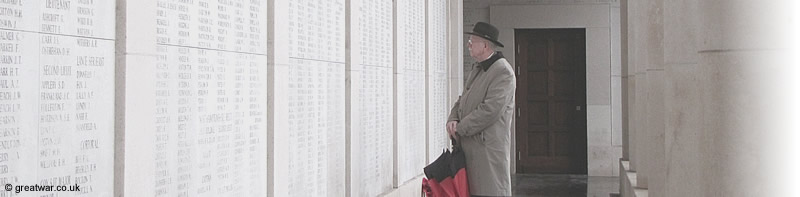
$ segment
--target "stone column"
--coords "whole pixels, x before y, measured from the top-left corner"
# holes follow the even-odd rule
[[[797,144],[796,134],[797,118],[796,104],[798,71],[796,63],[787,60],[792,57],[796,59],[797,15],[797,3],[792,1],[757,1],[734,0],[730,1],[703,1],[699,3],[700,24],[698,41],[700,74],[701,84],[704,84],[702,126],[700,152],[703,187],[706,191],[700,196],[789,196],[790,182],[796,183],[798,149],[785,149],[784,145]],[[795,166],[785,165],[794,162]]]
[[[156,112],[155,105],[156,69],[155,65],[157,60],[156,45],[156,0],[150,0],[138,1],[116,0],[116,19],[118,23],[116,27],[116,37],[118,41],[116,45],[116,69],[115,84],[116,88],[115,99],[115,123],[114,196],[153,196],[155,178],[153,174],[155,170],[154,160],[155,132],[155,125],[152,117]]]
[[[622,105],[624,101],[623,93],[623,78],[621,52],[622,51],[621,47],[622,31],[621,27],[622,23],[620,19],[621,9],[619,1],[611,1],[611,24],[610,29],[611,37],[610,41],[611,47],[611,74],[610,101],[611,123],[610,127],[611,131],[611,147],[613,158],[613,163],[612,176],[617,176],[620,170],[618,159],[627,157],[623,153],[625,150],[623,139],[626,139],[626,135],[623,131],[623,114]]]
[[[618,176],[620,177],[620,184],[619,193],[623,196],[632,196],[633,189],[630,183],[627,170],[631,170],[630,167],[633,154],[632,146],[633,148],[632,128],[631,123],[633,102],[633,79],[630,66],[630,47],[629,43],[630,29],[630,15],[629,2],[626,0],[620,0],[620,37],[621,91],[621,110],[623,140],[622,157],[620,163],[620,168]]]
[[[448,69],[449,78],[448,104],[452,105],[459,97],[463,88],[464,74],[464,67],[462,66],[464,63],[464,34],[463,5],[463,0],[452,0],[448,2],[448,15],[447,19],[448,31],[447,35],[448,45],[448,56],[447,54],[449,64]]]
[[[268,150],[267,161],[267,196],[288,196],[290,191],[289,184],[286,178],[289,177],[289,151],[285,151],[288,146],[293,145],[288,142],[289,136],[289,132],[277,132],[288,130],[289,126],[288,122],[289,106],[288,108],[289,98],[286,96],[281,96],[289,93],[289,79],[288,74],[290,65],[288,55],[289,51],[284,49],[290,44],[287,38],[289,37],[289,31],[275,31],[279,28],[284,29],[288,26],[289,21],[285,19],[288,14],[288,2],[279,0],[268,0],[267,23],[269,31],[268,36],[268,72],[267,70],[268,77],[267,90],[269,98],[267,102],[268,107],[267,122],[267,140]]]
[[[642,66],[646,67],[646,71],[644,83],[642,87],[646,89],[645,112],[644,117],[646,119],[640,122],[645,125],[641,131],[642,135],[641,141],[647,145],[641,147],[643,152],[642,173],[645,185],[647,185],[649,196],[653,196],[658,197],[663,196],[663,185],[665,171],[664,166],[664,87],[664,69],[663,10],[663,0],[647,0],[642,8],[643,14],[638,16],[644,19],[643,34],[644,40],[642,43],[644,46],[642,57]]]
[[[646,108],[648,104],[647,97],[649,90],[647,84],[648,53],[647,34],[647,17],[640,17],[647,14],[647,2],[641,1],[631,1],[629,5],[631,19],[630,24],[631,31],[630,44],[631,49],[629,65],[634,73],[634,77],[632,85],[635,88],[633,92],[634,97],[633,116],[632,115],[633,128],[630,134],[635,144],[632,148],[633,153],[632,160],[632,170],[637,171],[637,183],[636,187],[643,188],[647,188],[649,172],[647,160],[650,153],[646,150],[653,145],[647,140],[648,134],[646,122]]]
[[[638,150],[639,144],[637,140],[638,129],[637,118],[638,114],[636,101],[637,97],[636,79],[638,47],[637,46],[637,22],[635,17],[628,17],[627,20],[627,54],[627,60],[626,67],[628,78],[627,95],[628,93],[628,101],[627,105],[628,109],[628,126],[629,158],[631,170],[636,171],[638,168]],[[626,4],[627,16],[635,16],[637,12],[635,8],[637,1],[628,1]]]
[[[666,169],[663,196],[702,196],[701,178],[699,150],[700,140],[698,135],[702,131],[700,127],[703,121],[702,116],[702,106],[708,103],[702,103],[699,98],[703,96],[704,90],[700,82],[698,62],[697,44],[697,21],[698,17],[697,6],[697,0],[678,0],[674,1],[664,1],[664,69],[665,74],[664,95],[664,116],[665,120],[664,141],[665,165]]]
[[[630,109],[630,96],[629,85],[630,83],[629,78],[628,57],[629,59],[628,44],[628,5],[628,0],[621,0],[620,3],[620,64],[621,68],[620,72],[621,78],[621,110],[623,146],[622,159],[630,162],[630,139],[629,135],[630,123],[629,119]]]
[[[464,31],[464,4],[463,0],[449,0],[447,3],[447,13],[446,20],[447,28],[446,32],[447,46],[446,54],[447,60],[446,64],[447,74],[447,101],[445,105],[447,110],[451,109],[460,96],[462,92],[464,84],[464,52],[465,48]],[[515,133],[514,126],[512,126],[511,136],[512,134],[511,143],[512,153],[516,152],[515,137]],[[516,172],[516,160],[512,158],[511,166],[512,174]],[[449,110],[445,113],[449,116]]]

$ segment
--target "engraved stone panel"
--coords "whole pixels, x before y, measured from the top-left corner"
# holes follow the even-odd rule
[[[36,1],[6,0],[0,2],[0,184],[14,187],[27,185],[58,186],[80,186],[80,191],[24,191],[18,194],[1,191],[0,196],[23,195],[50,196],[75,196],[79,195],[106,196],[112,195],[114,135],[113,131],[114,77],[114,1],[58,0]]]
[[[353,191],[354,196],[376,196],[392,189],[393,133],[393,82],[392,57],[393,53],[392,10],[392,0],[361,0],[352,5],[359,5],[350,10],[359,10],[356,14],[357,26],[350,32],[353,37],[352,43],[357,51],[353,51],[354,57],[359,57],[357,65],[353,65],[354,71],[360,73],[360,82],[354,83],[359,85],[353,89],[358,92],[356,96],[357,104],[352,110],[359,112],[359,124],[352,129],[356,144],[350,145],[355,147],[352,164],[354,169],[352,184],[358,184],[358,191]]]
[[[266,3],[258,1],[197,0],[191,1],[158,0],[156,15],[156,28],[158,61],[156,65],[156,113],[152,120],[156,123],[155,150],[155,188],[154,195],[159,196],[265,196],[266,158],[266,41]]]
[[[290,0],[288,4],[288,29],[289,33],[288,48],[289,57],[288,108],[289,130],[276,132],[289,132],[289,147],[286,147],[289,152],[289,177],[281,181],[288,181],[289,196],[345,196],[344,130],[345,104],[344,68],[345,56],[345,0]]]
[[[398,182],[402,183],[422,173],[422,169],[425,164],[425,143],[426,139],[425,124],[425,66],[426,62],[425,55],[425,1],[421,0],[396,2],[397,24],[397,67],[398,77],[397,81],[398,103],[397,109],[398,163]]]
[[[447,102],[447,93],[446,44],[446,14],[445,9],[446,5],[446,1],[442,0],[429,0],[429,12],[428,23],[429,33],[428,37],[429,43],[429,49],[428,53],[429,59],[429,97],[429,120],[430,124],[429,133],[429,137],[428,162],[432,162],[441,154],[443,149],[449,147],[449,142],[445,126],[450,106]]]

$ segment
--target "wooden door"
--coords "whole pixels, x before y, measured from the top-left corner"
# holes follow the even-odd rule
[[[516,100],[517,114],[516,118],[517,168],[517,173],[540,173],[587,174],[586,80],[585,29],[515,29],[517,82]]]

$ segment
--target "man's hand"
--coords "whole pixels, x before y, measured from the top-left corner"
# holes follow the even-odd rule
[[[447,131],[451,137],[457,137],[456,133],[456,129],[457,127],[458,121],[449,121],[446,125]]]

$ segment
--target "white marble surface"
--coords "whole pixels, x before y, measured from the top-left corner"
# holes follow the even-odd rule
[[[635,76],[635,104],[631,121],[633,122],[635,128],[631,129],[631,134],[634,138],[635,147],[630,148],[635,155],[631,158],[631,165],[633,170],[637,172],[637,183],[639,187],[647,188],[647,169],[645,159],[647,152],[645,151],[650,141],[644,140],[648,136],[643,132],[646,128],[645,124],[646,120],[645,118],[647,101],[647,78],[646,74],[637,72]],[[637,65],[637,70],[639,69],[640,65]]]
[[[263,167],[266,163],[266,134],[262,131],[266,129],[266,28],[265,16],[261,13],[266,10],[266,3],[259,2],[236,3],[228,1],[212,1],[208,0],[181,2],[163,0],[156,3],[156,30],[157,54],[155,90],[155,113],[152,118],[155,123],[154,166],[154,196],[183,195],[264,195],[266,191],[261,185],[265,184],[266,171]]]
[[[786,42],[793,39],[797,32],[796,28],[797,22],[792,18],[796,18],[795,11],[798,6],[790,1],[770,1],[766,2],[741,0],[735,0],[720,4],[702,1],[697,3],[699,12],[701,14],[698,27],[695,31],[698,39],[704,41],[696,43],[699,50],[716,50],[739,49],[737,50],[776,48],[793,48],[796,42]]]
[[[401,184],[422,173],[426,160],[424,156],[426,152],[425,109],[425,91],[425,18],[425,3],[421,0],[403,1],[396,2],[397,35],[396,75],[397,91],[396,95],[397,101],[397,126],[396,130],[397,142],[397,159],[398,167],[397,183]]]
[[[0,3],[4,9],[0,17],[0,28],[60,35],[66,35],[87,37],[109,39],[114,39],[114,31],[115,21],[108,19],[113,19],[115,14],[114,9],[115,3],[112,1],[80,1],[58,0],[34,2],[15,0],[10,0]]]
[[[428,146],[428,159],[426,163],[434,161],[441,153],[444,148],[450,147],[450,143],[445,129],[446,121],[449,111],[450,104],[447,103],[447,58],[446,54],[447,50],[446,29],[446,15],[445,10],[447,1],[441,0],[430,0],[428,4],[428,49],[427,53],[428,59],[427,79],[428,99]]]
[[[757,195],[780,196],[790,195],[789,191],[783,187],[788,184],[783,181],[792,180],[797,173],[794,167],[783,165],[788,163],[797,162],[797,149],[785,149],[789,143],[795,144],[798,138],[791,139],[793,133],[782,114],[787,108],[788,98],[796,98],[797,90],[792,89],[776,88],[786,84],[790,78],[796,78],[797,70],[792,70],[796,64],[787,60],[794,57],[778,50],[755,50],[751,51],[736,51],[716,53],[701,53],[699,65],[704,92],[701,102],[710,104],[702,105],[703,115],[702,129],[698,139],[710,139],[700,144],[700,163],[702,174],[701,182],[705,191],[704,195],[721,194],[729,196],[753,196]],[[717,166],[727,166],[722,169]]]
[[[350,187],[352,196],[376,196],[392,189],[393,170],[392,165],[393,155],[393,122],[394,114],[392,98],[393,81],[392,77],[393,35],[391,22],[392,18],[393,3],[389,1],[377,1],[364,0],[360,1],[351,1],[351,6],[356,6],[360,12],[352,12],[351,21],[354,28],[350,31],[351,39],[351,63],[349,73],[352,92],[349,98],[350,102],[351,126],[351,147],[352,160],[350,169],[358,169],[350,171],[351,179]]]
[[[339,196],[345,193],[345,160],[344,137],[345,86],[344,82],[345,46],[345,4],[344,0],[332,1],[319,1],[295,0],[288,2],[288,56],[289,60],[288,75],[288,112],[288,128],[277,132],[289,132],[288,145],[288,167],[289,175],[286,179],[289,183],[288,193],[292,196]]]
[[[114,19],[114,2],[70,1],[43,1],[39,2],[3,1],[0,5],[4,9],[0,17],[0,143],[3,147],[0,153],[0,184],[13,186],[34,185],[72,186],[77,183],[82,191],[68,192],[49,191],[31,192],[21,191],[23,195],[112,195],[114,148],[113,117],[114,83]]]
[[[616,76],[611,76],[611,106],[620,106],[618,107],[611,108],[611,146],[617,146],[622,147],[624,138],[622,130],[623,130],[623,123],[622,104],[623,106],[622,97],[622,88],[625,87],[622,83],[623,80],[622,77]]]
[[[611,55],[612,57],[611,48],[610,28],[606,27],[601,28],[586,28],[586,98],[587,105],[611,105]]]
[[[447,25],[445,7],[449,1],[419,1],[396,5],[391,1],[362,1],[361,26],[345,27],[346,1],[298,0],[269,2],[277,6],[279,19],[268,19],[268,1],[195,0],[191,1],[155,0],[120,1],[54,0],[42,1],[0,0],[0,7],[10,9],[0,11],[0,112],[0,144],[9,148],[0,150],[0,180],[13,184],[62,184],[67,182],[81,184],[81,193],[38,193],[34,195],[152,196],[345,196],[346,156],[363,167],[357,170],[365,176],[351,177],[352,184],[363,184],[362,190],[350,191],[353,196],[377,196],[395,190],[406,194],[418,192],[418,183],[428,150],[444,146],[444,119],[453,96],[449,94]],[[361,140],[350,148],[361,150],[349,156],[345,150],[345,113],[349,110],[359,112],[360,123],[353,128],[352,139]],[[346,35],[356,32],[363,33],[349,43],[358,60],[346,71]],[[345,94],[347,74],[356,74],[355,93]],[[400,28],[398,45],[394,45],[394,25]],[[358,100],[346,110],[346,99]],[[393,23],[394,13],[399,15],[398,25]],[[393,5],[404,11],[393,12]],[[278,30],[267,30],[270,23]],[[282,117],[268,117],[269,112]],[[398,130],[391,127],[397,120]]]
[[[666,124],[665,131],[665,161],[666,169],[665,196],[702,196],[702,186],[700,182],[702,175],[700,163],[703,159],[699,152],[701,140],[699,135],[702,131],[703,114],[702,109],[703,103],[701,99],[693,99],[703,94],[704,89],[700,82],[699,68],[697,63],[692,64],[675,64],[667,65],[666,71],[665,97],[665,120]]]
[[[664,70],[663,1],[659,0],[648,0],[642,2],[641,8],[648,13],[651,13],[641,17],[641,32],[644,40],[641,43],[646,50],[642,53],[643,57],[639,63],[642,67],[646,68],[646,81],[643,85],[647,90],[645,104],[644,118],[643,120],[644,128],[639,131],[643,133],[641,140],[648,146],[639,147],[645,152],[642,156],[643,162],[642,174],[646,176],[646,180],[649,195],[658,197],[665,196],[664,191],[665,170],[664,149],[664,134],[665,130],[664,111]]]
[[[647,76],[647,85],[648,92],[645,116],[645,126],[643,139],[647,146],[642,147],[645,152],[644,158],[645,171],[648,177],[648,187],[650,195],[657,196],[664,196],[665,167],[664,152],[665,113],[664,102],[664,70],[658,71],[648,71]]]
[[[587,126],[587,141],[588,145],[608,146],[610,147],[612,142],[611,129],[611,122],[610,118],[611,108],[609,105],[589,105],[586,107],[587,115],[587,120],[589,123]]]

